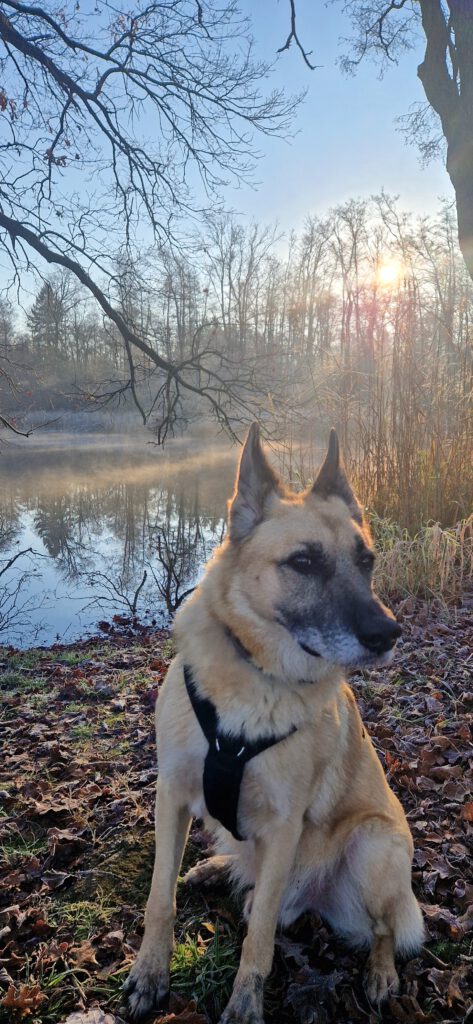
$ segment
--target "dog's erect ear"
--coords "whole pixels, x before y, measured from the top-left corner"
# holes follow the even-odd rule
[[[258,423],[254,422],[250,428],[242,452],[238,470],[234,495],[229,504],[229,536],[232,541],[239,541],[247,537],[264,517],[265,504],[271,492],[278,492],[280,488],[278,478],[266,459],[261,445],[259,427]]]
[[[343,499],[348,506],[352,516],[361,526],[362,520],[362,515],[360,506],[350,486],[340,454],[339,442],[336,430],[331,428],[328,451],[323,464],[312,487],[312,493],[327,498],[334,495]]]

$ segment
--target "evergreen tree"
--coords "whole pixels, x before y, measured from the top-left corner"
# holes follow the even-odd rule
[[[11,304],[5,299],[0,296],[0,345],[4,347],[10,346],[14,339],[14,321]]]
[[[45,283],[40,289],[28,315],[28,322],[33,346],[37,349],[45,351],[52,350],[58,352],[63,348],[66,323],[66,313],[63,301],[50,283]]]

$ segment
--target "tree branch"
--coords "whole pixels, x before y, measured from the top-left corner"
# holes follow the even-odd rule
[[[459,98],[457,86],[449,74],[447,64],[447,56],[450,40],[449,32],[442,9],[440,0],[420,0],[422,23],[426,39],[426,48],[424,60],[418,67],[418,76],[422,83],[427,99],[440,118],[444,134],[448,143],[451,139],[454,119],[457,111]]]
[[[310,70],[314,70],[321,66],[313,64],[309,61],[309,57],[312,55],[312,51],[306,51],[301,42],[298,35],[296,25],[296,13],[295,0],[289,0],[291,20],[291,27],[285,43],[277,51],[278,54],[290,49],[293,40],[301,53],[303,60]]]

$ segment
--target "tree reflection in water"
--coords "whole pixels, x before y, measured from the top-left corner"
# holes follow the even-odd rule
[[[225,526],[223,519],[212,535],[211,544],[208,543],[208,537],[199,512],[199,504],[197,500],[192,518],[187,516],[181,503],[176,523],[168,522],[165,528],[157,526],[157,545],[156,552],[160,569],[159,573],[152,567],[151,569],[158,592],[164,602],[169,615],[173,614],[194,588],[188,586],[189,581],[194,580],[198,574],[200,566],[206,561],[212,548],[223,540]]]
[[[84,443],[65,446],[60,439],[31,451],[9,452],[2,460],[4,485],[0,508],[0,549],[2,559],[27,546],[42,554],[39,576],[31,575],[32,592],[40,580],[45,630],[42,639],[49,641],[57,636],[73,639],[94,626],[98,619],[125,613],[146,620],[167,621],[194,586],[204,563],[223,536],[226,500],[230,492],[237,452],[222,445],[193,452],[177,442],[165,452],[113,439],[108,445]],[[12,569],[22,575],[22,586],[28,589],[29,579],[19,558]],[[1,641],[14,639],[13,631],[6,629]]]

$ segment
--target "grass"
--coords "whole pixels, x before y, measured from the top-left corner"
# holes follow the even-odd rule
[[[0,690],[7,691],[15,691],[23,689],[30,689],[30,681],[18,670],[17,670],[3,672],[0,676]]]
[[[168,659],[174,658],[175,650],[175,646],[173,638],[169,637],[170,638],[165,639],[162,645],[162,653],[164,658]]]
[[[17,834],[12,840],[4,843],[0,846],[0,851],[1,859],[11,866],[23,858],[32,856],[44,852],[47,848],[47,840],[43,837],[37,838],[33,836],[29,838],[25,835]]]
[[[423,526],[413,536],[390,519],[381,517],[372,512],[369,519],[378,554],[374,580],[375,588],[382,598],[387,600],[411,598],[438,602],[446,607],[458,601],[466,590],[473,587],[473,514],[452,527],[443,528],[437,523],[430,523]]]
[[[94,900],[82,900],[66,902],[56,907],[50,919],[50,923],[57,925],[61,922],[71,926],[74,932],[75,939],[79,941],[88,938],[99,928],[109,924],[117,908],[107,901],[107,896],[99,885],[96,890]]]
[[[91,725],[84,724],[72,725],[71,732],[71,738],[73,742],[81,742],[90,740],[94,737],[96,729]]]
[[[12,667],[16,667],[21,670],[37,667],[38,663],[41,659],[42,652],[34,648],[24,651],[20,651],[12,654],[8,653],[9,662]],[[48,652],[44,652],[44,657]]]
[[[443,940],[429,944],[429,950],[444,963],[454,963],[458,960],[459,956],[463,956],[467,957],[471,956],[473,945],[473,939],[466,937],[459,942],[458,940],[453,941],[447,938]]]
[[[24,673],[20,668],[10,671],[0,673],[0,690],[13,693],[18,690],[28,690],[29,693],[46,685],[48,681],[47,676],[35,676],[34,678]]]
[[[0,673],[0,691],[3,695],[24,693],[28,700],[28,704],[33,705],[36,701],[38,706],[49,699],[48,693],[49,689],[49,679],[47,675],[42,675],[34,676],[26,675],[20,671],[14,670]]]
[[[240,938],[226,926],[222,926],[217,919],[215,925],[207,922],[200,927],[210,933],[210,938],[204,939],[199,931],[196,937],[187,934],[184,941],[175,946],[171,964],[171,975],[172,987],[181,994],[193,1000],[197,1006],[205,1006],[217,1020],[229,998],[240,955]]]
[[[62,651],[58,654],[57,659],[58,662],[72,667],[94,659],[100,659],[104,649],[100,647],[95,647],[93,650],[89,651],[79,648],[78,650]]]

